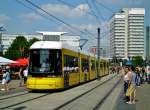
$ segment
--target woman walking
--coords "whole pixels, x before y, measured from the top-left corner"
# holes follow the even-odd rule
[[[130,98],[130,100],[126,103],[131,104],[135,104],[136,90],[136,78],[135,67],[131,67],[131,74],[129,76],[129,81],[130,85],[127,91],[127,93],[129,90],[129,93],[128,93]]]
[[[124,94],[126,94],[127,90],[129,86],[129,79],[130,69],[127,65],[125,68],[125,72],[123,80],[124,80]],[[129,97],[125,95],[125,97],[126,101],[129,101]]]

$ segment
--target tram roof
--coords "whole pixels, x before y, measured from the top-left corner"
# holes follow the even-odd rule
[[[37,31],[37,33],[44,35],[56,35],[60,36],[66,34],[68,32],[54,32],[42,31]]]
[[[94,57],[95,55],[86,51],[82,50],[81,50],[77,47],[69,45],[65,43],[58,41],[38,41],[34,43],[33,43],[30,48],[31,49],[62,49],[63,48],[68,49],[73,51],[78,52],[85,55],[89,55]]]
[[[36,42],[32,45],[31,45],[30,49],[60,49],[64,48],[69,49],[74,51],[79,52],[79,48],[78,47],[74,47],[69,45],[68,44],[56,41],[38,41]]]

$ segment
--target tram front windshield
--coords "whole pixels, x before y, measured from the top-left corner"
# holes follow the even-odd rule
[[[41,76],[45,77],[50,76],[58,76],[56,75],[60,76],[62,73],[61,55],[61,50],[57,49],[42,49],[44,50],[38,49],[40,50],[36,49],[34,50],[30,50],[30,57],[29,70],[29,74],[36,77],[37,76]]]

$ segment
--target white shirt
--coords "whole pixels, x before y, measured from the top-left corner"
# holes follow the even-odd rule
[[[24,76],[27,77],[28,75],[28,70],[25,69],[23,72]]]
[[[127,73],[124,77],[124,81],[127,82],[129,80],[128,75]]]

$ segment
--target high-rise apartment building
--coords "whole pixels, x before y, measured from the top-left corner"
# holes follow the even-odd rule
[[[146,29],[146,57],[150,57],[150,26],[147,26]]]
[[[135,56],[143,56],[144,58],[144,23],[145,9],[143,8],[124,8],[119,12],[114,14],[111,19],[110,22],[110,56],[113,57],[127,58]]]

